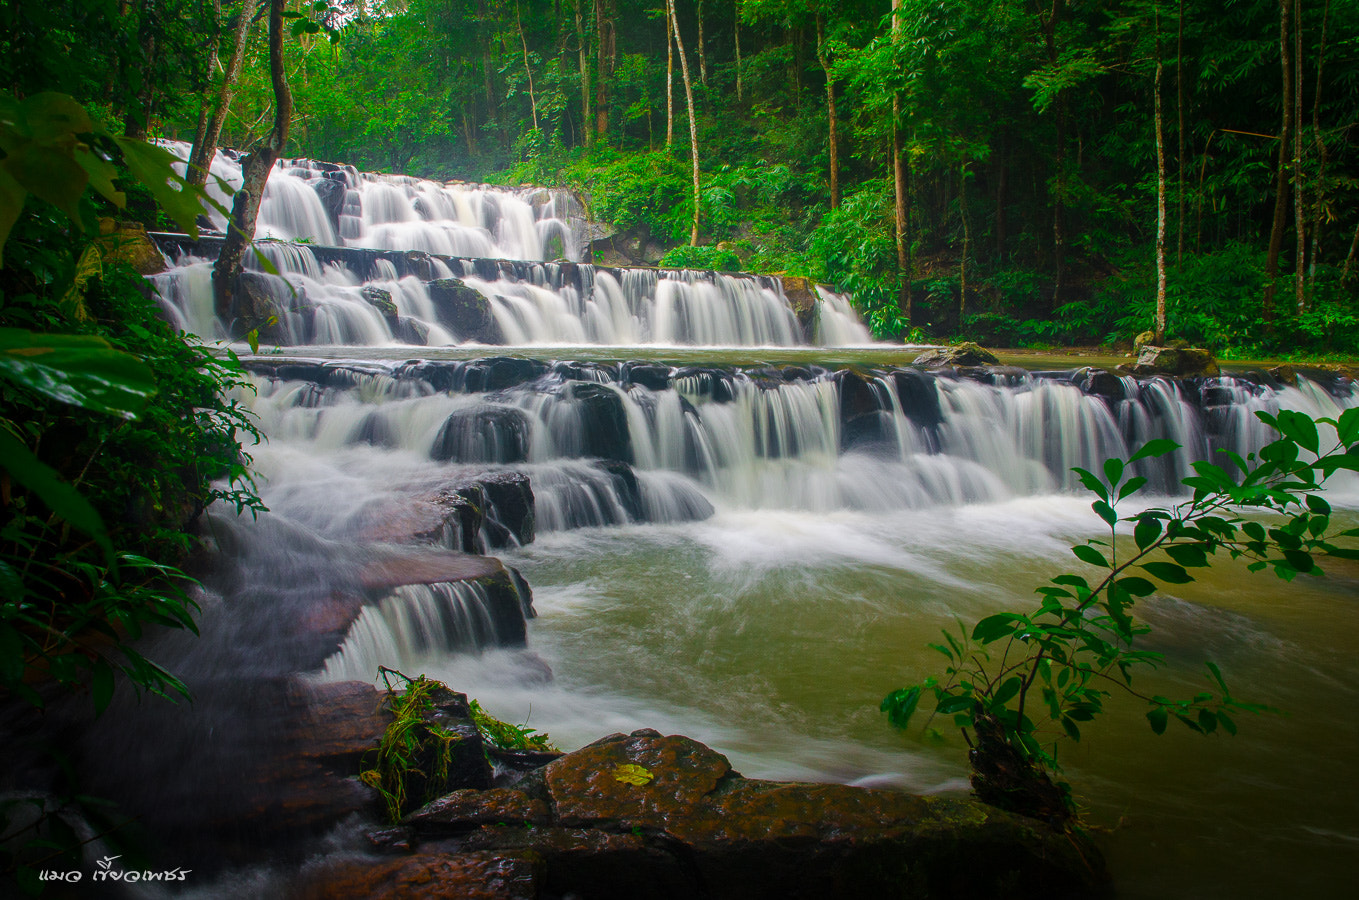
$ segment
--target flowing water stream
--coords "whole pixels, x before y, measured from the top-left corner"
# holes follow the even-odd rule
[[[895,365],[869,339],[842,299],[826,292],[810,335],[774,280],[704,273],[600,269],[581,263],[569,200],[546,192],[509,192],[372,176],[296,163],[271,179],[262,220],[279,236],[435,253],[430,277],[459,278],[490,299],[508,347],[472,348],[429,307],[427,277],[323,262],[307,245],[266,245],[280,276],[324,313],[288,333],[294,347],[250,359],[257,394],[248,397],[270,442],[253,450],[267,514],[257,523],[217,511],[212,529],[235,565],[235,595],[286,597],[291,583],[338,577],[381,544],[372,524],[451,483],[495,473],[528,476],[537,510],[533,540],[502,530],[479,538],[531,584],[537,616],[528,623],[527,648],[506,646],[480,599],[450,586],[399,590],[354,622],[339,653],[308,663],[314,681],[372,678],[379,664],[442,678],[501,717],[546,731],[565,749],[640,726],[687,734],[725,753],[745,776],[893,786],[920,792],[966,792],[965,746],[950,729],[894,733],[877,709],[886,692],[939,670],[942,658],[926,648],[944,626],[1033,602],[1032,589],[1057,572],[1081,570],[1067,547],[1097,534],[1100,523],[1069,472],[1166,436],[1184,449],[1145,472],[1162,492],[1219,448],[1248,453],[1268,438],[1252,412],[1290,408],[1327,416],[1359,404],[1350,382],[1301,378],[1295,387],[1235,376],[1195,383],[1011,371],[968,377]],[[1241,722],[1240,736],[1151,735],[1138,709],[1127,703],[1065,752],[1067,774],[1098,828],[1122,897],[1340,897],[1359,852],[1358,785],[1359,566],[1289,584],[1224,565],[1142,604],[1166,667],[1142,676],[1145,691],[1179,696],[1201,689],[1205,657],[1218,661],[1239,696],[1277,706],[1285,713]],[[211,340],[233,336],[211,313],[205,262],[188,252],[157,282],[171,319]],[[401,346],[361,293],[379,285],[447,351]],[[345,186],[338,229],[311,205],[325,176]],[[1359,486],[1349,481],[1332,495],[1343,516],[1359,524]],[[490,269],[474,257],[527,260]],[[455,547],[469,537],[449,532],[435,539]],[[291,665],[256,656],[250,665]]]

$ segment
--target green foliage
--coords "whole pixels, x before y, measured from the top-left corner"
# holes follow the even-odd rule
[[[1037,589],[1039,606],[1024,612],[1001,612],[944,635],[945,643],[930,645],[948,660],[943,675],[893,692],[881,704],[892,725],[906,728],[924,697],[934,697],[934,714],[951,717],[957,727],[975,734],[971,756],[974,787],[983,801],[1029,815],[1066,823],[1074,813],[1068,785],[1052,782],[1049,773],[1058,771],[1058,742],[1081,739],[1081,726],[1101,713],[1113,691],[1123,692],[1144,701],[1149,725],[1159,735],[1173,718],[1196,733],[1236,732],[1235,716],[1269,709],[1234,697],[1217,666],[1207,662],[1208,688],[1182,700],[1141,693],[1133,686],[1136,669],[1160,665],[1163,656],[1138,646],[1150,627],[1134,618],[1136,601],[1158,591],[1157,583],[1176,585],[1194,581],[1193,569],[1207,567],[1218,555],[1246,562],[1250,571],[1270,569],[1282,579],[1321,574],[1321,558],[1359,559],[1359,528],[1333,533],[1330,505],[1321,495],[1325,481],[1339,471],[1359,472],[1359,409],[1348,409],[1336,419],[1314,419],[1295,411],[1257,415],[1279,435],[1250,457],[1224,452],[1226,467],[1201,460],[1182,484],[1193,493],[1187,501],[1120,517],[1117,507],[1148,483],[1138,464],[1178,448],[1168,440],[1151,441],[1126,460],[1108,459],[1099,473],[1075,469],[1081,483],[1097,497],[1091,507],[1108,528],[1108,537],[1072,547],[1075,557],[1095,570],[1094,582],[1075,572],[1061,574]]]
[[[558,748],[551,744],[549,734],[540,733],[526,725],[516,725],[502,721],[487,713],[474,698],[470,703],[473,721],[482,737],[490,747],[506,750],[535,751],[554,751]]]
[[[0,121],[0,167],[18,188],[7,198],[18,206],[5,247],[8,264],[0,273],[0,442],[5,481],[0,503],[0,689],[41,706],[40,682],[89,691],[97,712],[111,700],[115,672],[123,672],[137,689],[163,695],[186,693],[178,679],[130,647],[148,625],[193,629],[194,604],[184,590],[193,582],[178,569],[191,543],[185,530],[207,502],[219,498],[256,511],[262,508],[252,492],[237,435],[257,435],[246,412],[224,394],[245,381],[234,359],[219,360],[172,332],[145,297],[146,281],[111,257],[108,242],[87,239],[98,209],[85,187],[92,184],[107,202],[122,202],[110,158],[151,182],[151,194],[174,193],[172,212],[194,218],[203,192],[173,190],[168,153],[139,142],[108,138],[69,97],[41,94],[4,106]]]
[[[446,685],[422,675],[414,680],[397,671],[381,666],[380,671],[388,687],[386,705],[393,718],[376,750],[372,751],[373,763],[359,773],[360,780],[377,790],[384,802],[388,821],[394,825],[411,810],[440,796],[447,781],[451,746],[459,737],[434,721],[436,694],[448,691]],[[391,676],[396,676],[405,687],[400,693],[392,686]],[[413,797],[409,795],[412,788],[424,791]]]
[[[681,245],[673,248],[666,253],[659,263],[660,267],[700,269],[732,272],[741,271],[741,262],[736,253],[730,250],[712,246]]]

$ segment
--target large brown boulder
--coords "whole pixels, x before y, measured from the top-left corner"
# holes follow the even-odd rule
[[[1165,375],[1187,377],[1201,377],[1216,376],[1220,374],[1219,366],[1209,350],[1198,348],[1180,348],[1147,345],[1141,349],[1136,362],[1132,369],[1133,373],[1140,376]]]
[[[1098,894],[1106,880],[1099,855],[1082,840],[970,800],[925,797],[839,785],[768,782],[742,778],[723,755],[689,738],[642,731],[612,735],[554,761],[509,789],[456,792],[406,817],[403,837],[386,845],[415,848],[404,864],[383,863],[384,871],[406,871],[405,864],[427,870],[448,859],[536,859],[541,866],[533,876],[539,895],[610,898],[741,898],[861,898],[1085,897]],[[392,897],[380,887],[370,893],[351,893],[346,896]]]
[[[147,234],[143,225],[135,222],[121,222],[107,217],[99,219],[99,235],[94,242],[105,261],[126,264],[142,275],[152,275],[166,271],[169,267],[166,257]]]
[[[995,354],[973,342],[964,342],[957,345],[933,349],[916,357],[913,364],[929,367],[951,366],[960,367],[968,367],[999,364],[999,359]]]
[[[810,340],[814,330],[818,298],[814,284],[808,278],[783,275],[781,278],[784,295],[797,318],[804,335]]]

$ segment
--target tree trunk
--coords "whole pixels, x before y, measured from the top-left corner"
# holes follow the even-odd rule
[[[222,127],[229,110],[243,64],[249,29],[256,5],[255,0],[242,0],[242,7],[235,27],[233,51],[223,75],[223,81],[218,93],[216,105],[203,133],[196,141],[190,155],[186,180],[201,187],[205,185]]]
[[[1166,331],[1166,176],[1162,98],[1163,60],[1162,62],[1159,22],[1159,6],[1154,10],[1156,62],[1154,84],[1154,116],[1157,163],[1157,206],[1156,261],[1157,283],[1156,291],[1155,342],[1159,345],[1164,344]]]
[[[210,117],[208,96],[211,79],[219,64],[218,50],[221,37],[222,15],[221,0],[213,0],[212,38],[209,45],[206,72],[206,82],[199,100],[199,114],[191,149],[195,150],[203,145]]]
[[[828,136],[830,203],[831,210],[838,208],[840,200],[838,161],[837,116],[834,86],[834,81],[825,47],[823,18],[819,13],[816,17],[817,41],[817,58],[826,76],[826,90],[828,109]]]
[[[1177,26],[1176,72],[1178,124],[1177,128],[1178,150],[1178,161],[1177,165],[1178,185],[1177,269],[1182,268],[1185,242],[1185,208],[1186,204],[1185,181],[1186,151],[1186,100],[1183,65],[1184,43],[1184,0],[1179,0]]]
[[[997,142],[996,155],[994,166],[996,181],[995,222],[996,254],[999,259],[1004,260],[1007,241],[1007,229],[1006,205],[1008,186],[1008,167],[1005,153],[1006,145],[1003,134]]]
[[[1341,285],[1343,286],[1348,283],[1352,266],[1357,254],[1359,254],[1359,223],[1357,223],[1353,239],[1342,270]]]
[[[1325,202],[1324,180],[1328,162],[1328,155],[1320,124],[1321,91],[1323,68],[1326,50],[1330,0],[1324,4],[1318,54],[1312,114],[1314,151],[1317,158],[1317,180],[1313,206],[1313,218],[1310,261],[1308,274],[1309,290],[1314,289],[1316,268],[1321,255],[1321,241]]]
[[[147,136],[154,93],[153,80],[143,71],[141,79],[143,87],[129,102],[124,111],[124,133],[126,137],[142,140]],[[156,43],[154,31],[151,24],[151,14],[148,8],[150,0],[140,0],[138,16],[139,27],[138,34],[138,45],[140,52],[138,63],[145,71],[156,52]]]
[[[960,166],[959,205],[960,215],[963,232],[962,252],[960,262],[960,290],[958,312],[958,323],[961,328],[965,313],[968,284],[967,275],[967,265],[970,248],[970,222],[967,211],[967,198],[966,187],[968,175],[968,164],[965,160]]]
[[[587,35],[584,27],[581,6],[584,0],[574,0],[574,13],[576,32],[579,43],[578,54],[581,85],[582,125],[583,140],[586,147],[592,146],[594,141],[594,124],[592,120],[588,43]]]
[[[517,1],[515,6],[517,30],[521,39],[522,54],[526,73],[531,109],[531,118],[535,132],[539,130],[539,125],[536,106],[536,97],[526,41],[522,25],[522,21]]]
[[[703,17],[703,0],[697,0],[696,12],[697,26],[697,48],[700,70],[700,81],[706,88],[708,81]]]
[[[596,133],[600,140],[607,140],[609,119],[608,98],[609,85],[613,73],[616,47],[612,9],[612,0],[595,0],[597,59],[596,92]]]
[[[242,163],[243,185],[234,198],[227,234],[213,270],[214,303],[217,316],[228,319],[232,311],[235,283],[241,271],[241,260],[246,247],[253,238],[261,199],[270,173],[286,143],[292,112],[292,95],[287,81],[283,50],[283,15],[287,0],[270,0],[269,21],[269,54],[271,78],[274,96],[274,120],[272,129],[265,139],[255,147]]]
[[[1303,82],[1302,75],[1302,41],[1301,0],[1294,0],[1293,14],[1294,40],[1293,138],[1292,167],[1295,237],[1295,266],[1294,281],[1296,310],[1301,311],[1307,308],[1306,287],[1306,257],[1305,196],[1302,166],[1303,130],[1302,107]]]
[[[1290,7],[1293,0],[1279,0],[1280,16],[1280,40],[1282,83],[1282,117],[1277,164],[1275,207],[1266,264],[1266,283],[1263,301],[1263,315],[1267,330],[1272,331],[1277,277],[1279,269],[1278,262],[1287,220],[1289,181],[1289,151],[1292,125],[1293,103],[1292,97],[1293,87],[1290,39]]]
[[[911,286],[913,274],[908,258],[907,213],[907,202],[906,182],[900,126],[901,107],[899,95],[893,95],[892,157],[894,192],[895,231],[898,271],[900,281],[898,306],[909,327],[913,317]],[[901,0],[892,0],[892,29],[893,41],[897,41],[900,30]]]
[[[743,101],[742,57],[740,39],[741,0],[735,0],[734,5],[735,10],[733,27],[735,50],[736,82],[736,93],[738,102]]]
[[[674,62],[674,39],[670,28],[667,24],[666,104],[666,149],[673,147],[674,115],[674,99],[673,84]],[[673,16],[673,0],[665,0],[665,13],[668,24]]]
[[[685,91],[688,112],[692,165],[693,193],[693,217],[689,244],[698,246],[700,215],[700,189],[699,162],[696,120],[691,81],[687,64],[687,59],[681,37],[674,0],[671,0],[670,7],[672,25],[676,48],[680,59],[682,80]]]

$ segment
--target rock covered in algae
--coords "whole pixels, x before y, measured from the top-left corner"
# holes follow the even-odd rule
[[[916,357],[913,364],[930,367],[950,366],[961,367],[968,367],[999,364],[999,359],[995,354],[973,342],[964,342],[957,345],[930,350]]]

